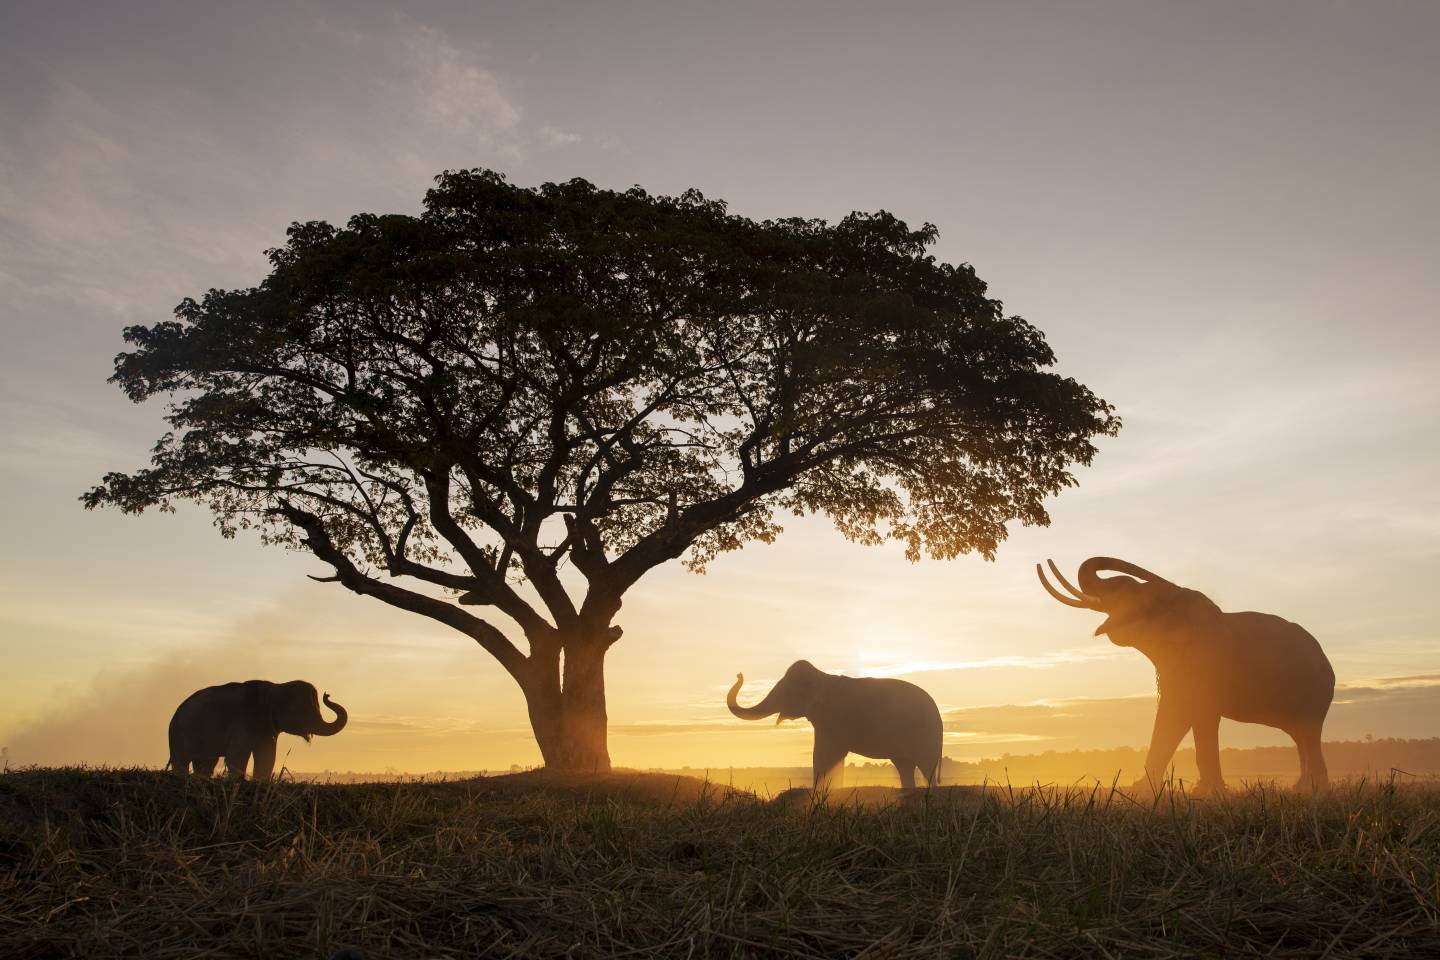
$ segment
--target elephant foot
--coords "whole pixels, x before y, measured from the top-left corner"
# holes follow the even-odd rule
[[[1154,796],[1164,787],[1163,783],[1157,784],[1146,778],[1142,777],[1131,784],[1125,791],[1138,798],[1149,798]]]
[[[1223,795],[1227,789],[1225,782],[1221,780],[1200,780],[1189,793],[1192,798],[1203,798]]]
[[[1175,789],[1179,783],[1164,777],[1154,778],[1146,776],[1136,780],[1127,791],[1136,796],[1152,798],[1166,791]]]

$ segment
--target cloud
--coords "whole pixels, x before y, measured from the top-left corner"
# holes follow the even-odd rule
[[[1102,749],[1118,746],[1145,746],[1156,706],[1154,694],[1127,697],[1055,699],[1023,704],[994,704],[943,710],[946,748],[956,747],[966,756],[993,755],[993,751],[969,749],[1000,744],[1027,744],[1038,750]],[[1327,725],[1326,739],[1359,739],[1365,736],[1424,737],[1440,727],[1440,674],[1367,680],[1339,686]],[[610,724],[612,737],[698,736],[729,736],[744,730],[773,730],[773,723],[738,724],[728,713],[694,718]],[[1226,722],[1224,745],[1237,747],[1290,743],[1284,733],[1266,727]],[[802,719],[786,723],[782,730],[809,731],[811,726]]]
[[[544,149],[555,149],[580,143],[584,139],[579,135],[567,132],[555,127],[547,125],[540,128],[537,134],[537,140]]]
[[[258,279],[263,250],[283,240],[283,229],[292,219],[342,219],[359,210],[415,209],[430,178],[446,166],[513,166],[535,150],[552,150],[580,143],[582,136],[545,122],[531,123],[506,80],[487,66],[481,54],[431,25],[397,14],[359,28],[299,17],[255,55],[270,60],[263,73],[240,57],[219,58],[189,84],[169,83],[130,60],[110,61],[104,56],[38,66],[32,83],[0,94],[0,293],[14,313],[69,302],[147,317],[206,287]]]
[[[106,411],[92,409],[63,397],[46,398],[30,396],[0,384],[0,434],[3,438],[4,452],[0,460],[0,468],[12,470],[19,476],[32,477],[58,465],[87,467],[99,457],[119,458],[134,455],[135,451],[116,428],[122,424],[121,418],[108,415]]]
[[[673,720],[646,722],[612,723],[610,729],[611,735],[626,737],[644,737],[681,735],[686,736],[718,734],[731,735],[751,727],[765,729],[773,727],[773,723],[743,724],[732,716],[727,715],[691,720]],[[797,721],[798,726],[808,728],[808,724]]]
[[[399,21],[405,33],[403,40],[414,76],[416,98],[424,118],[444,130],[472,135],[488,143],[516,136],[521,123],[522,111],[509,97],[500,78],[462,51],[439,29],[401,17]]]
[[[864,677],[892,677],[922,673],[1003,668],[1045,669],[1078,663],[1115,659],[1122,654],[1111,647],[1087,647],[1033,655],[1008,655],[962,660],[939,660],[901,661],[877,665],[870,665],[847,671],[848,675]]]
[[[958,746],[963,748],[984,745],[1022,743],[1043,743],[1049,738],[1036,734],[1021,734],[981,733],[970,731],[959,732],[948,732],[943,736],[946,747]]]
[[[1142,747],[1147,743],[1157,699],[1152,695],[1112,698],[1051,700],[1027,704],[1005,704],[954,709],[943,713],[947,747],[1023,741],[1036,750],[1101,749],[1120,746]],[[1355,740],[1373,737],[1418,738],[1433,736],[1440,727],[1440,675],[1421,675],[1360,681],[1339,685],[1325,727],[1326,740]],[[1287,745],[1291,742],[1283,732],[1264,726],[1226,721],[1222,724],[1221,742],[1224,747]],[[973,758],[993,754],[989,751],[965,749],[962,755]]]
[[[1394,677],[1364,679],[1337,684],[1337,698],[1343,692],[1347,697],[1363,696],[1369,693],[1396,688],[1417,688],[1440,686],[1440,674],[1422,674]]]

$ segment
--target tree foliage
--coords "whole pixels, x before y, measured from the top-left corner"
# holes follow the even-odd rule
[[[266,541],[313,551],[347,587],[451,624],[479,640],[526,687],[555,651],[592,636],[613,643],[611,621],[627,588],[652,567],[678,557],[697,570],[721,553],[778,535],[783,514],[825,513],[853,541],[900,540],[911,558],[994,553],[1010,522],[1047,523],[1043,500],[1073,482],[1071,467],[1091,462],[1094,438],[1118,429],[1112,409],[1083,386],[1050,370],[1055,358],[1038,329],[1004,312],[969,266],[935,262],[933,225],[912,229],[889,213],[853,214],[834,224],[812,219],[747,220],[693,191],[674,197],[602,190],[580,179],[526,190],[482,169],[441,174],[420,216],[359,214],[342,228],[321,222],[294,224],[260,286],[184,300],[171,321],[128,328],[113,378],[134,401],[169,396],[169,426],[144,470],[109,474],[83,500],[135,512],[188,499],[209,506],[224,534],[255,527]],[[530,653],[460,606],[492,606],[524,631]],[[580,574],[568,589],[561,576],[567,564]]]

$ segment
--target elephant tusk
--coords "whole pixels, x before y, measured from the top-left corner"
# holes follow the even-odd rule
[[[1077,588],[1066,579],[1053,560],[1047,559],[1047,563],[1051,571],[1062,587],[1075,597],[1093,608],[1098,608],[1099,604],[1098,598],[1084,592]]]
[[[1052,586],[1046,577],[1042,566],[1037,562],[1036,571],[1042,585],[1053,598],[1065,605],[1083,609],[1094,609],[1090,603],[1068,597],[1062,594]]]

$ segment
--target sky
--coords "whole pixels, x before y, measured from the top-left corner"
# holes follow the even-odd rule
[[[1440,163],[1440,5],[1425,2],[731,3],[49,3],[0,3],[0,691],[0,738],[14,763],[163,764],[168,716],[191,690],[236,678],[309,679],[351,710],[350,728],[330,740],[281,739],[282,760],[298,770],[471,770],[538,763],[518,688],[468,639],[304,575],[326,573],[314,559],[219,536],[200,508],[134,517],[82,510],[76,498],[107,471],[140,467],[163,430],[162,404],[131,405],[108,379],[124,325],[164,321],[183,296],[258,283],[289,222],[417,210],[434,174],[448,168],[493,167],[523,186],[581,176],[604,187],[672,194],[693,186],[747,217],[826,217],[879,208],[940,229],[937,257],[972,264],[993,295],[1044,331],[1065,373],[1114,403],[1126,426],[1050,505],[1050,528],[1014,528],[995,560],[908,563],[898,548],[850,545],[822,517],[787,521],[779,542],[722,556],[700,577],[673,565],[653,572],[628,594],[607,666],[612,759],[620,766],[807,765],[811,738],[803,723],[743,724],[724,711],[724,690],[743,669],[747,702],[800,657],[837,674],[902,676],[929,689],[946,714],[946,753],[955,759],[1147,743],[1155,695],[1149,662],[1091,635],[1100,617],[1054,604],[1035,582],[1033,563],[1050,556],[1068,571],[1089,555],[1118,555],[1208,594],[1226,609],[1272,611],[1304,625],[1326,648],[1340,681],[1327,739],[1440,733]],[[1222,746],[1285,743],[1278,731],[1226,722]]]

